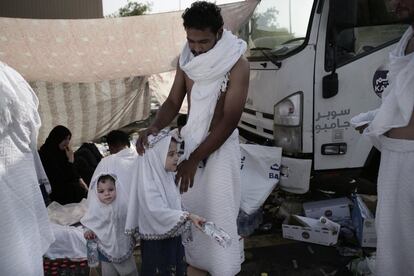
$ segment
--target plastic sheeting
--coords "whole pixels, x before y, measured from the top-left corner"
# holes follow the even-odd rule
[[[118,18],[68,20],[0,18],[0,59],[18,71],[29,81],[70,82],[93,82],[126,78],[124,77],[150,75],[173,70],[176,65],[176,60],[185,42],[185,32],[182,24],[181,11],[174,12]],[[234,31],[238,29],[252,13],[258,2],[257,0],[245,1],[222,5],[222,13],[226,28]]]

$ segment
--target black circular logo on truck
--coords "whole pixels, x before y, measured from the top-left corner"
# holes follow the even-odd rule
[[[310,238],[310,234],[307,232],[302,232],[302,237],[305,239],[309,239]]]
[[[330,210],[326,210],[324,213],[325,216],[327,217],[331,217],[332,215],[332,211]]]
[[[373,89],[377,96],[382,97],[382,94],[389,84],[388,77],[388,70],[383,67],[385,66],[380,66],[376,71],[374,74],[373,79]]]

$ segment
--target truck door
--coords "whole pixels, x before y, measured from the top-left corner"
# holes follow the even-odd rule
[[[368,140],[352,128],[349,122],[352,117],[360,113],[377,108],[381,101],[379,96],[383,88],[387,86],[386,73],[386,64],[389,52],[404,32],[408,26],[397,22],[388,4],[389,0],[329,0],[325,4],[321,25],[326,27],[326,34],[318,36],[315,71],[314,112],[314,170],[355,168],[362,167],[372,146]],[[337,81],[338,89],[334,89]]]
[[[257,143],[275,145],[282,147],[284,151],[311,153],[312,149],[311,137],[312,133],[312,113],[313,89],[313,83],[315,55],[315,46],[320,15],[316,15],[316,0],[261,0],[251,18],[248,30],[243,35],[248,44],[247,57],[250,63],[250,82],[248,95],[244,111],[239,126],[241,135],[248,139]],[[280,116],[276,118],[275,109]]]

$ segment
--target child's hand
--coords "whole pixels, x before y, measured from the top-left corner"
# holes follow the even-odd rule
[[[195,226],[200,230],[202,229],[202,225],[206,222],[206,219],[202,217],[190,213],[189,216],[190,219]]]
[[[92,240],[96,238],[96,236],[94,232],[89,230],[85,232],[84,235],[85,239],[88,240]]]

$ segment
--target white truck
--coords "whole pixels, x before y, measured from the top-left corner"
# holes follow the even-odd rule
[[[388,85],[386,65],[388,54],[408,26],[397,22],[387,0],[261,0],[249,22],[241,35],[248,43],[247,57],[250,63],[250,84],[248,97],[239,125],[239,130],[242,137],[259,144],[274,145],[283,149],[283,156],[304,161],[312,160],[312,179],[317,182],[323,178],[333,182],[336,177],[353,176],[358,175],[372,148],[370,142],[359,134],[350,125],[350,120],[354,115],[377,108],[381,102],[380,96],[384,88]]]

